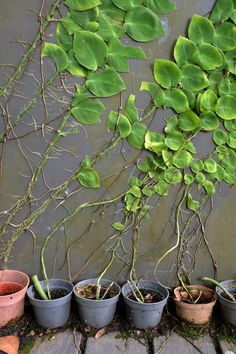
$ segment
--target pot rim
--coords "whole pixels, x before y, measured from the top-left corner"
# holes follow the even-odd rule
[[[176,296],[176,293],[181,291],[183,289],[182,286],[175,287],[173,291],[174,293],[174,298],[173,296],[174,302],[177,304],[182,304],[180,305],[184,307],[184,306],[189,307],[194,306],[194,308],[205,306],[205,307],[210,306],[212,306],[212,304],[215,304],[217,300],[217,296],[216,292],[212,289],[207,287],[200,284],[194,285],[196,284],[190,284],[192,285],[188,285],[185,287],[193,290],[197,289],[205,291],[205,293],[211,293],[212,295],[212,301],[205,303],[197,304],[199,303],[191,303],[185,302],[181,299],[182,300],[178,300]]]
[[[26,290],[28,287],[30,283],[30,281],[29,276],[25,273],[24,272],[13,269],[1,269],[0,272],[5,272],[21,274],[26,280],[26,285],[21,284],[18,280],[18,283],[24,287],[18,291],[11,294],[4,295],[0,295],[1,300],[2,299],[6,299],[10,297],[17,296],[20,294],[25,294]],[[8,282],[12,282],[14,281],[5,280],[1,281],[0,279],[0,283],[4,283],[3,284]]]
[[[79,295],[76,291],[76,287],[80,284],[82,283],[90,285],[96,285],[97,281],[98,278],[94,278],[90,279],[87,279],[81,280],[74,285],[73,290],[74,295],[80,299],[84,300],[89,303],[89,302],[93,303],[98,302],[106,302],[111,301],[119,297],[121,292],[121,288],[118,283],[114,282],[116,281],[110,281],[112,280],[102,278],[100,282],[101,285],[107,285],[107,283],[115,285],[118,291],[118,293],[114,296],[112,298],[106,299],[102,299],[98,300],[94,299],[88,299]]]
[[[34,292],[33,291],[33,296],[30,294],[29,293],[34,287],[33,283],[32,286],[31,284],[27,291],[27,296],[31,299],[33,299],[35,303],[41,303],[41,304],[50,302],[51,303],[55,303],[62,299],[67,299],[65,298],[70,297],[73,291],[73,285],[70,281],[63,279],[58,279],[52,278],[47,280],[50,284],[50,281],[61,281],[69,285],[71,285],[71,289],[68,294],[65,295],[59,298],[55,299],[48,300],[38,299],[35,298]],[[45,283],[45,280],[40,280],[40,283]],[[50,289],[50,285],[49,283],[49,287]],[[57,287],[60,288],[60,286]]]
[[[236,302],[234,302],[223,296],[222,297],[223,290],[221,290],[217,285],[215,289],[217,296],[218,296],[228,303],[231,304],[235,304],[236,306]],[[236,283],[236,279],[230,279],[228,280],[228,279],[220,282],[220,284],[221,284],[227,288],[227,285],[234,284],[235,284],[234,288],[233,286],[233,291],[236,292]],[[228,288],[227,290],[229,290]]]

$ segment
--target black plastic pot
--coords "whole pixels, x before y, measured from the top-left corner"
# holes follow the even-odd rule
[[[236,300],[235,302],[231,301],[224,297],[224,293],[223,292],[220,288],[216,287],[216,291],[217,295],[220,305],[222,317],[229,323],[235,326],[236,326]],[[231,293],[235,295],[236,295],[236,280],[226,280],[219,283],[221,284]]]
[[[145,280],[138,281],[138,289],[143,290],[157,292],[163,296],[163,300],[158,302],[152,303],[141,303],[133,300],[128,297],[134,290],[134,285],[131,283],[126,283],[122,288],[122,294],[124,299],[126,311],[126,315],[132,327],[144,329],[158,325],[161,319],[164,307],[166,305],[169,295],[169,293],[167,289],[157,282]]]
[[[75,297],[77,304],[79,317],[81,321],[85,324],[95,328],[101,328],[109,324],[112,320],[116,309],[116,305],[120,295],[121,289],[119,285],[114,282],[111,289],[116,291],[117,295],[111,298],[107,299],[99,300],[95,300],[84,298],[78,295],[76,289],[78,286],[82,286],[87,284],[96,285],[97,283],[97,279],[89,279],[82,281],[78,282],[74,287],[74,291]],[[101,286],[109,286],[113,281],[103,279],[99,282]]]
[[[55,328],[63,326],[67,321],[69,317],[70,313],[70,306],[72,295],[73,289],[73,285],[68,281],[60,279],[49,279],[49,287],[50,291],[60,290],[64,290],[67,294],[61,298],[50,300],[40,300],[35,298],[35,290],[33,285],[30,286],[27,292],[29,299],[30,304],[33,306],[34,313],[37,323],[41,326],[45,328]],[[42,287],[46,292],[46,285],[45,281],[39,281]]]

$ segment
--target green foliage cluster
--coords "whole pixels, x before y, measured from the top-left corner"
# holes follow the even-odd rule
[[[142,178],[132,177],[130,181],[130,188],[125,196],[125,212],[141,212],[142,217],[148,213],[149,207],[142,201],[156,194],[167,195],[170,184],[184,183],[189,186],[195,183],[210,196],[214,195],[216,182],[224,181],[230,184],[236,184],[236,85],[235,81],[236,31],[235,24],[236,2],[232,0],[217,0],[209,18],[194,14],[188,28],[188,37],[179,36],[174,48],[174,60],[155,59],[153,70],[155,82],[142,82],[140,89],[148,92],[156,109],[171,108],[176,114],[166,119],[166,125],[163,132],[150,131],[139,116],[134,94],[129,96],[122,112],[111,111],[107,120],[108,131],[113,131],[135,148],[148,151],[146,159],[137,165],[142,174]],[[82,124],[97,124],[105,108],[100,98],[113,96],[126,89],[120,73],[128,71],[128,58],[145,59],[145,54],[140,47],[122,45],[121,38],[126,32],[134,41],[147,42],[158,38],[165,32],[157,14],[167,13],[175,8],[175,4],[170,1],[142,0],[106,0],[101,2],[97,0],[84,1],[76,0],[66,0],[65,4],[69,9],[67,16],[58,23],[56,32],[58,44],[44,43],[43,55],[52,57],[55,61],[58,71],[68,70],[72,75],[85,77],[83,86],[78,84],[72,102],[71,114]],[[100,184],[99,176],[86,159],[82,164],[78,179],[83,186],[97,188]],[[215,148],[208,156],[200,159],[193,141],[199,132],[210,134]],[[190,210],[197,211],[200,205],[200,200],[194,200],[190,192],[187,197],[187,205]],[[121,231],[125,226],[119,222],[112,224],[114,228]]]

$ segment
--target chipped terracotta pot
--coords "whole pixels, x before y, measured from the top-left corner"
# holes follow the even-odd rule
[[[191,303],[186,301],[188,298],[188,293],[181,288],[183,287],[180,286],[174,289],[174,298],[176,310],[177,317],[178,317],[184,321],[197,325],[202,325],[206,324],[210,321],[213,309],[217,299],[216,294],[212,289],[205,287],[201,285],[190,285],[185,287],[190,290],[194,299],[203,298],[207,301],[206,302],[200,303]]]
[[[29,277],[25,273],[15,270],[0,270],[0,328],[1,328],[7,325],[13,324],[19,320],[22,316],[24,312],[24,301],[26,293],[29,283]]]

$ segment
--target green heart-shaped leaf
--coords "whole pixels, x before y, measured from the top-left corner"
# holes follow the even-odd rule
[[[228,136],[226,132],[224,130],[220,129],[216,129],[213,133],[213,140],[217,145],[221,145],[225,144],[228,140]]]
[[[215,90],[218,85],[220,82],[224,77],[223,72],[221,71],[214,70],[216,71],[211,71],[208,77],[209,81],[209,87],[213,90]]]
[[[127,12],[125,18],[125,22],[124,27],[128,35],[133,39],[140,42],[147,42],[156,39],[160,38],[165,32],[161,22],[159,18],[149,9],[142,6],[136,6]]]
[[[75,76],[84,77],[87,75],[87,69],[86,69],[78,63],[74,55],[73,49],[68,52],[68,60],[69,62],[67,70],[71,73],[71,75]]]
[[[190,193],[188,195],[187,201],[187,205],[189,209],[193,211],[197,211],[198,210],[200,206],[200,202],[196,200],[193,199]]]
[[[236,129],[236,119],[231,120],[227,121],[225,119],[224,124],[225,129],[227,129],[229,131],[235,131]]]
[[[198,172],[197,174],[196,172],[195,181],[199,184],[197,185],[202,186],[206,180],[206,178],[204,174],[200,172]]]
[[[104,70],[100,72],[91,73],[87,76],[88,80],[86,82],[86,86],[95,96],[104,97],[109,97],[117,94],[122,91],[126,88],[124,83],[122,79],[117,72],[113,69],[108,67]]]
[[[66,6],[67,6],[73,10],[80,11],[84,11],[92,8],[96,6],[101,4],[101,1],[99,0],[85,0],[87,1],[81,0],[65,0],[64,2]]]
[[[120,134],[121,138],[125,138],[129,136],[131,132],[131,124],[128,118],[125,116],[121,114],[119,114],[117,122],[118,129]]]
[[[194,64],[198,63],[199,59],[198,49],[195,43],[192,41],[182,36],[179,36],[174,48],[174,57],[178,65],[181,66],[185,64]]]
[[[214,194],[215,194],[216,191],[215,188],[214,184],[210,181],[206,180],[203,184],[204,187],[208,195],[210,196]]]
[[[125,13],[125,12],[113,4],[112,0],[103,0],[100,6],[99,7],[100,12],[103,13],[109,17],[116,19],[118,21],[123,21]]]
[[[61,19],[61,23],[65,29],[66,29],[70,36],[71,35],[75,32],[81,30],[81,27],[73,20],[70,12],[68,12],[67,16]]]
[[[128,98],[125,105],[125,111],[126,115],[131,123],[134,123],[139,121],[139,116],[137,107],[135,105],[135,95],[133,95],[131,94]]]
[[[143,124],[139,123],[135,123],[132,125],[132,129],[130,134],[127,139],[128,139],[129,144],[135,148],[139,149],[143,149],[145,140],[145,136],[147,129],[147,127]]]
[[[108,49],[105,43],[101,37],[94,33],[86,31],[81,31],[79,32],[75,32],[74,37],[73,48],[75,56],[78,62],[83,66],[91,70],[95,70],[104,63],[104,61],[108,53]]]
[[[207,111],[202,113],[201,112],[200,118],[201,124],[201,128],[205,130],[213,130],[218,128],[219,126],[219,121],[216,115],[212,112]]]
[[[164,104],[165,96],[163,91],[160,87],[160,86],[154,83],[150,82],[142,82],[140,89],[141,91],[143,90],[149,92],[156,107],[160,107]]]
[[[142,5],[144,1],[145,0],[112,0],[115,5],[116,6],[121,9],[125,11],[127,11],[131,9],[136,6]]]
[[[226,77],[227,78],[222,79],[218,86],[218,91],[221,97],[222,96],[227,95],[231,95],[236,96],[236,83],[232,82],[231,82],[230,78]]]
[[[156,59],[154,63],[154,77],[158,84],[159,83],[162,87],[167,88],[169,88],[176,85],[180,82],[181,78],[181,72],[178,66],[174,63],[169,60],[161,59]]]
[[[210,15],[209,19],[214,23],[218,23],[217,22],[226,20],[231,16],[233,9],[233,4],[232,0],[217,0],[215,3]]]
[[[182,147],[185,140],[185,136],[180,132],[176,131],[173,131],[168,133],[166,139],[165,138],[165,143],[170,149],[175,151],[181,148]]]
[[[235,149],[236,147],[236,132],[234,131],[235,132],[230,132],[228,135],[228,141],[227,143],[230,147]]]
[[[216,109],[216,113],[223,119],[228,120],[235,119],[236,117],[236,97],[231,95],[226,95],[221,97],[220,97],[217,102]]]
[[[56,35],[57,41],[61,47],[62,47],[67,51],[69,51],[72,47],[72,38],[68,32],[63,25],[59,22],[57,25],[56,30]]]
[[[120,43],[118,39],[114,39],[112,40],[111,40],[108,46],[109,53],[108,54],[108,58],[107,60],[108,64],[116,70],[122,72],[127,72],[129,71],[128,62],[129,58],[140,59],[146,59],[145,53],[143,51],[140,47],[128,46],[126,46]]]
[[[145,3],[145,5],[149,8],[155,13],[161,14],[165,14],[170,12],[176,9],[176,4],[173,2],[169,0],[146,0]]]
[[[173,157],[173,164],[177,167],[182,169],[187,167],[191,164],[192,160],[192,156],[188,151],[180,150],[176,152]]]
[[[200,97],[200,111],[215,111],[218,98],[212,89],[207,89]]]
[[[45,41],[43,47],[42,52],[42,56],[45,57],[51,57],[54,61],[59,72],[63,72],[68,66],[69,62],[68,60],[68,57],[64,49],[57,45],[52,43],[46,42]]]
[[[193,111],[189,110],[188,111],[181,113],[179,116],[178,126],[184,131],[190,131],[195,130],[195,129],[200,127],[200,120],[196,114]]]
[[[201,172],[203,169],[204,165],[202,160],[196,160],[198,161],[193,161],[191,165],[191,170],[195,173]]]
[[[77,176],[78,179],[82,186],[90,188],[96,188],[100,187],[100,179],[98,174],[96,170],[90,167],[84,167],[79,173]]]
[[[169,194],[168,193],[169,183],[164,180],[162,180],[155,185],[155,190],[157,194],[165,196]]]
[[[78,104],[78,106],[73,107],[71,110],[72,115],[82,124],[95,124],[100,122],[100,117],[105,109],[105,107],[99,99],[95,98],[89,98],[85,100]]]
[[[204,171],[208,172],[209,173],[215,173],[217,170],[217,165],[215,161],[214,159],[213,161],[213,159],[209,157],[210,158],[205,159],[204,162],[204,168],[203,166]]]
[[[97,21],[99,17],[99,10],[97,6],[86,11],[78,11],[70,10],[70,15],[73,21],[78,25],[83,27],[87,25],[86,24]]]
[[[184,88],[188,91],[200,91],[208,86],[209,84],[207,76],[198,66],[191,64],[187,64],[183,66],[182,65],[181,71],[182,77],[181,81],[183,85]]]
[[[190,174],[185,174],[184,177],[184,183],[187,185],[191,185],[194,181],[194,177]]]
[[[189,105],[188,100],[185,94],[179,89],[175,88],[172,88],[168,90],[165,90],[164,95],[165,95],[164,106],[167,107],[173,108],[177,113],[180,113],[185,111],[189,109]]]
[[[234,24],[227,22],[225,22],[216,27],[216,41],[217,45],[220,49],[224,51],[228,51],[234,49],[235,49],[236,43],[236,29]]]
[[[116,230],[120,231],[124,230],[124,225],[123,224],[119,222],[116,222],[112,224],[112,227]]]
[[[220,51],[214,46],[210,44],[203,43],[198,46],[199,56],[198,65],[204,70],[213,70],[219,67],[224,64],[224,59]]]
[[[190,39],[191,40],[197,44],[206,43],[212,43],[214,42],[215,30],[213,25],[211,21],[210,21],[205,17],[194,14],[192,17],[188,30],[188,34]]]
[[[99,24],[98,22],[99,28],[96,34],[98,34],[104,41],[108,42],[113,39],[115,38],[119,38],[123,35],[125,31],[124,30],[121,26],[114,23],[110,20],[110,18],[103,14],[102,13],[99,17]]]

